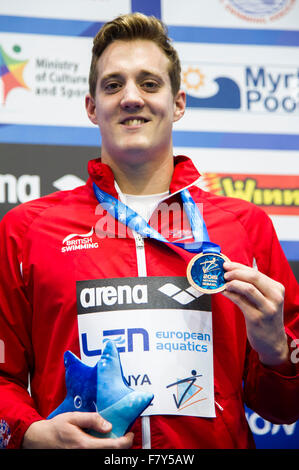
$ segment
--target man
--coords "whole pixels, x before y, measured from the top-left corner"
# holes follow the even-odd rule
[[[1,225],[1,305],[0,329],[6,348],[6,362],[1,365],[0,387],[1,391],[0,419],[6,431],[6,446],[32,448],[246,448],[255,446],[245,417],[243,401],[272,422],[292,422],[299,418],[298,394],[299,386],[298,368],[292,359],[293,342],[299,335],[298,307],[299,303],[298,286],[283,254],[271,223],[266,215],[256,207],[243,201],[215,196],[198,188],[199,174],[188,157],[172,157],[172,124],[183,116],[185,109],[185,94],[180,88],[180,67],[178,58],[158,20],[137,14],[123,16],[105,25],[95,38],[90,75],[90,93],[85,100],[89,119],[100,128],[102,139],[101,158],[89,162],[90,178],[85,186],[69,191],[56,193],[18,207],[6,216]],[[124,370],[131,378],[143,376],[143,385],[152,386],[155,397],[153,405],[125,436],[114,439],[93,437],[85,432],[86,428],[103,433],[112,429],[96,412],[72,412],[45,419],[61,402],[65,395],[62,355],[67,349],[84,359],[99,359],[100,337],[118,335]],[[178,220],[187,219],[182,200],[188,188],[193,202],[203,206],[203,216],[211,241],[218,244],[231,261],[224,264],[226,287],[222,293],[201,296],[186,282],[186,268],[194,254],[176,244],[179,238],[176,234]],[[147,219],[159,233],[166,225],[150,216],[159,203],[171,208],[176,204],[167,242],[141,238],[137,225],[123,234],[119,225],[114,233],[107,227],[119,214],[107,215],[99,204],[93,183],[105,198],[121,201]],[[158,293],[164,300],[158,305],[148,307]],[[187,238],[192,245],[194,234],[187,223]],[[31,397],[27,392],[28,372],[31,376]],[[146,293],[158,285],[151,298]],[[141,345],[134,340],[136,335],[141,337]]]

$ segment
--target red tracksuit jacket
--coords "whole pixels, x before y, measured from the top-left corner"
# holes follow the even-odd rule
[[[76,299],[76,281],[91,279],[136,278],[140,274],[135,237],[98,238],[96,229],[104,216],[100,210],[92,188],[93,181],[106,192],[117,198],[112,171],[97,159],[89,162],[89,179],[85,185],[71,191],[61,191],[19,206],[5,215],[0,226],[0,338],[5,347],[5,360],[0,362],[0,443],[3,447],[20,448],[24,433],[30,424],[45,417],[59,405],[65,396],[63,353],[68,349],[80,357]],[[151,448],[242,448],[255,447],[244,413],[244,403],[263,417],[275,423],[291,423],[299,419],[299,374],[286,377],[260,363],[255,351],[248,346],[245,324],[242,313],[235,305],[219,293],[212,296],[214,382],[216,418],[203,418],[184,416],[150,416]],[[167,203],[176,202],[181,203],[179,192],[187,186],[196,203],[203,203],[203,215],[211,241],[220,245],[223,253],[232,260],[251,266],[255,260],[260,271],[283,284],[286,290],[285,311],[285,327],[289,340],[299,338],[299,292],[298,285],[283,253],[270,220],[264,212],[255,206],[242,200],[216,196],[200,189],[198,185],[199,174],[191,161],[186,156],[175,157],[175,167]],[[147,238],[144,243],[147,276],[186,277],[186,265],[193,255],[180,248],[172,247]],[[134,447],[141,447],[141,426],[139,418],[132,428],[135,433]],[[176,230],[177,216],[173,216],[171,237]],[[31,396],[27,391],[28,373],[31,377]]]

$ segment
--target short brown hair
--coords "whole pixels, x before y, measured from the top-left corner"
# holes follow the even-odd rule
[[[150,40],[156,43],[169,59],[170,63],[168,70],[171,84],[172,92],[175,97],[180,88],[181,72],[181,67],[179,58],[177,52],[173,47],[169,38],[166,26],[154,16],[149,16],[139,13],[132,13],[130,14],[122,15],[113,20],[106,23],[99,31],[95,37],[93,42],[92,57],[89,76],[89,90],[90,94],[94,99],[96,90],[97,76],[97,63],[99,58],[107,46],[117,40],[122,40],[126,41],[139,39]]]

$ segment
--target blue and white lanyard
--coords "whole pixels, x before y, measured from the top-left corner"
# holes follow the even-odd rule
[[[203,218],[188,189],[183,189],[180,194],[187,217],[189,221],[193,236],[195,242],[187,243],[171,242],[166,239],[157,231],[148,224],[146,220],[125,204],[102,190],[93,182],[93,187],[95,195],[98,201],[114,218],[139,234],[144,238],[150,238],[182,248],[191,253],[207,252],[211,253],[220,253],[220,246],[210,241],[207,229]]]

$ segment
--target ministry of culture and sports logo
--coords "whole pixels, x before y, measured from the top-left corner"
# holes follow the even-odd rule
[[[13,89],[18,88],[22,88],[29,89],[24,80],[23,75],[25,67],[29,60],[18,60],[11,56],[5,51],[0,44],[0,77],[2,81],[3,88],[2,101],[3,105],[5,105],[8,95]],[[18,54],[21,52],[21,48],[18,44],[13,47],[14,54]]]
[[[220,0],[224,5],[227,11],[233,14],[239,18],[247,21],[259,23],[265,23],[268,21],[273,21],[278,19],[287,14],[294,4],[296,0]]]

